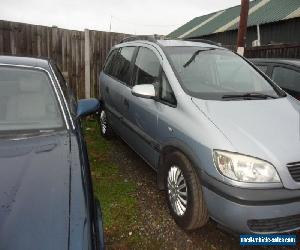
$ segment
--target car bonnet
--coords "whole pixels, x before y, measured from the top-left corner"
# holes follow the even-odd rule
[[[300,161],[300,102],[289,96],[284,98],[261,100],[246,100],[218,101],[204,100],[193,98],[192,99],[195,104],[201,111],[205,113],[214,124],[225,136],[233,146],[236,152],[255,157],[268,161],[274,165],[283,175],[288,175],[287,171],[286,164]],[[285,183],[289,188],[295,188],[296,186]],[[227,148],[217,148],[223,150],[227,150]]]
[[[69,180],[70,172],[68,135],[65,131],[60,133],[46,136],[39,136],[17,139],[0,139],[0,249],[68,249],[69,211]]]

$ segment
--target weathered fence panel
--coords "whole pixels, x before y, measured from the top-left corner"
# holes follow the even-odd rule
[[[300,43],[298,44],[281,44],[271,45],[252,47],[246,47],[245,49],[244,56],[248,58],[293,58],[300,59]],[[228,45],[221,45],[231,50],[236,51],[236,46]]]
[[[129,35],[125,34],[90,30],[82,31],[68,30],[55,27],[50,27],[13,22],[0,20],[0,55],[13,55],[39,57],[45,57],[53,59],[58,65],[63,72],[67,72],[68,76],[68,80],[78,98],[90,97],[98,97],[98,77],[109,51],[112,46],[116,44]],[[245,56],[251,58],[257,57],[268,58],[300,58],[300,44],[292,44],[288,45],[273,45],[245,48]],[[87,51],[89,52],[89,63],[85,62]],[[88,46],[86,46],[85,39],[88,34]],[[89,77],[86,77],[86,72],[89,72]],[[86,86],[86,82],[90,87]]]
[[[45,57],[53,59],[58,65],[62,71],[68,73],[68,80],[78,98],[84,98],[85,96],[85,50],[88,49],[90,53],[90,92],[92,97],[98,97],[98,87],[97,85],[99,73],[103,66],[106,57],[111,47],[119,42],[128,35],[118,33],[95,31],[88,31],[90,41],[86,49],[85,44],[85,35],[84,31],[78,31],[63,29],[55,27],[50,27],[13,22],[0,20],[0,55],[12,55],[38,57]]]
[[[113,46],[118,43],[128,35],[125,34],[115,33],[96,31],[89,31],[90,35],[90,58],[92,63],[91,64],[91,72],[100,72],[102,68],[105,61],[106,57],[110,50],[112,46]],[[98,84],[95,84],[91,85],[91,96],[95,96],[99,93]],[[99,74],[96,74],[92,73],[91,75],[91,79],[90,79],[92,83],[97,82]]]
[[[281,45],[273,45],[254,47],[246,48],[245,53],[245,57],[254,58],[300,58],[300,44],[283,44]]]

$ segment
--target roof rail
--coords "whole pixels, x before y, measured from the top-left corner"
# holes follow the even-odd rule
[[[156,35],[139,35],[135,36],[131,36],[124,38],[121,42],[121,43],[133,41],[140,40],[144,40],[156,43],[158,39],[162,39],[163,37],[164,36]]]
[[[223,45],[221,44],[210,40],[198,38],[186,38],[181,40],[196,42],[206,43],[212,45],[219,46],[219,47]]]

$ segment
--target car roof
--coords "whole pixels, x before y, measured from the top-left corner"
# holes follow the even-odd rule
[[[0,55],[0,64],[20,65],[24,66],[39,67],[45,69],[49,69],[49,64],[50,60],[47,58],[38,58],[30,57],[16,56],[12,56]]]
[[[208,43],[202,42],[191,41],[179,40],[156,40],[156,42],[146,40],[140,39],[142,40],[137,39],[137,40],[125,42],[119,44],[115,46],[117,47],[121,47],[131,45],[136,45],[136,43],[144,43],[148,44],[150,43],[155,44],[161,47],[193,47],[212,48],[225,49],[226,51],[226,48]]]
[[[296,59],[290,58],[292,59],[278,58],[252,58],[251,61],[255,63],[277,63],[290,65],[300,67],[300,59]]]
[[[165,47],[173,47],[171,46],[179,47],[189,47],[189,46],[193,47],[197,46],[195,47],[212,48],[223,48],[219,46],[218,46],[203,42],[188,41],[180,40],[158,40],[157,42],[161,45]]]

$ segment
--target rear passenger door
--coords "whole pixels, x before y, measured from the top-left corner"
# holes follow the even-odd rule
[[[102,75],[100,79],[101,91],[101,97],[104,102],[106,110],[108,111],[108,117],[114,130],[122,136],[124,132],[122,120],[122,114],[124,102],[123,93],[125,87],[130,83],[131,75],[131,61],[134,55],[135,47],[123,47],[119,48],[112,52],[107,61],[104,71],[105,74]]]

